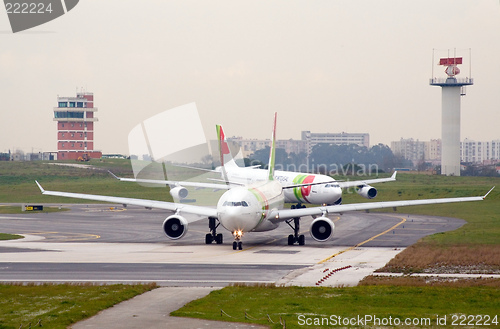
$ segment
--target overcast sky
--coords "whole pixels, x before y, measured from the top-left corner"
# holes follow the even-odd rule
[[[410,1],[396,0],[252,1],[82,0],[75,8],[62,17],[28,31],[12,34],[5,10],[0,10],[0,152],[15,148],[37,151],[56,151],[56,124],[53,120],[53,107],[57,105],[57,96],[73,96],[80,87],[94,93],[99,121],[95,126],[96,148],[106,153],[128,153],[128,134],[133,127],[155,114],[180,105],[196,102],[207,138],[216,139],[215,124],[222,124],[228,136],[238,135],[248,138],[269,138],[273,112],[278,111],[278,139],[299,138],[302,130],[317,132],[369,132],[371,144],[382,143],[387,144],[402,137],[424,140],[441,137],[441,88],[428,86],[432,71],[433,49],[457,49],[457,54],[467,56],[472,48],[472,74],[475,84],[467,88],[467,96],[462,97],[462,139],[489,140],[500,139],[500,4],[498,0],[428,0]],[[434,66],[434,76],[444,76],[443,67]],[[179,138],[169,134],[169,127],[165,126],[165,137]],[[469,76],[468,69],[460,77]]]

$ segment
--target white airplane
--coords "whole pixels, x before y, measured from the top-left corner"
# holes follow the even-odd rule
[[[309,174],[297,172],[275,170],[273,178],[281,183],[284,188],[285,203],[297,203],[292,208],[305,208],[304,203],[320,205],[337,205],[342,203],[342,189],[355,187],[357,193],[368,200],[377,197],[377,189],[368,184],[396,181],[396,172],[389,178],[382,178],[352,181],[337,181],[328,176],[319,174]],[[187,182],[164,180],[135,179],[118,177],[111,173],[117,179],[121,181],[165,185],[170,185],[170,193],[175,200],[181,200],[187,197],[189,192],[185,187],[192,187],[218,189],[228,189],[232,185],[248,185],[267,181],[267,170],[256,168],[260,166],[244,167],[239,167],[232,156],[222,126],[216,125],[219,146],[220,160],[224,167],[224,173],[221,166],[213,170],[206,170],[222,174],[223,182],[229,185],[205,183]],[[199,168],[187,167],[192,169],[203,170]]]
[[[200,206],[160,201],[119,197],[44,190],[40,184],[36,182],[43,195],[49,195],[109,202],[127,205],[134,205],[169,210],[176,213],[167,217],[163,223],[163,232],[171,239],[181,239],[187,232],[189,223],[197,219],[186,220],[185,214],[193,214],[209,218],[209,227],[211,232],[206,235],[206,243],[208,244],[215,240],[218,245],[223,242],[222,234],[217,234],[216,229],[220,224],[234,236],[233,249],[242,249],[242,237],[247,232],[260,232],[276,229],[283,221],[289,224],[293,221],[294,234],[289,235],[287,244],[291,245],[296,242],[300,245],[304,245],[305,241],[304,235],[299,235],[299,223],[301,217],[308,216],[315,218],[310,227],[310,233],[313,239],[323,242],[328,240],[334,233],[334,223],[326,216],[332,213],[342,213],[350,211],[418,205],[472,201],[481,201],[490,193],[493,188],[484,196],[400,201],[377,202],[342,205],[335,205],[294,209],[283,209],[285,199],[284,190],[296,186],[284,187],[279,181],[274,179],[276,115],[275,113],[269,163],[266,180],[243,186],[232,187],[221,196],[216,207]],[[224,174],[225,169],[223,164],[221,168]],[[219,153],[223,158],[223,151]]]
[[[298,203],[291,208],[305,208],[304,203],[323,205],[334,205],[341,204],[342,200],[342,189],[355,187],[358,194],[365,198],[370,199],[376,198],[377,190],[368,184],[396,181],[396,172],[389,178],[384,178],[350,181],[338,181],[328,176],[320,174],[309,174],[297,172],[275,170],[274,174],[274,180],[278,180],[284,188],[285,203]],[[216,127],[220,147],[221,161],[224,165],[228,181],[250,184],[267,180],[267,170],[261,169],[255,167],[239,167],[234,160],[229,149],[225,135],[222,126],[218,125]],[[215,170],[221,173],[221,166]],[[290,188],[288,187],[301,185],[305,186]],[[316,184],[309,185],[311,182]]]

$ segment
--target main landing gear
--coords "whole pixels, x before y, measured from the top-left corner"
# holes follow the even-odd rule
[[[288,238],[288,245],[293,245],[297,242],[301,246],[305,244],[305,236],[303,235],[299,235],[300,225],[300,218],[296,217],[285,222],[294,230],[294,234],[289,235]],[[293,220],[293,226],[291,223]]]
[[[294,230],[294,234],[289,235],[288,238],[288,245],[293,245],[297,242],[300,246],[305,244],[305,236],[303,235],[299,235],[300,225],[300,217],[296,217],[285,222]],[[300,203],[291,206],[291,209],[299,209],[306,208],[306,206]],[[293,226],[291,223],[293,220]]]
[[[218,244],[222,244],[223,242],[223,235],[219,233],[217,235],[216,230],[220,223],[217,223],[217,218],[213,217],[209,217],[209,228],[211,232],[206,234],[205,242],[206,244],[210,244],[214,241]]]

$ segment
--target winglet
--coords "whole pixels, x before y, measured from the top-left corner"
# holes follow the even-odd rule
[[[394,171],[393,176],[392,174],[391,179],[397,180],[396,179],[397,171]]]
[[[495,187],[495,186],[491,188],[483,197],[483,199],[485,199]]]
[[[46,192],[45,191],[42,187],[38,182],[38,181],[35,180],[35,181],[39,188],[42,194]]]

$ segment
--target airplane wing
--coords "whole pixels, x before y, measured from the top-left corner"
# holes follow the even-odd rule
[[[201,216],[214,217],[218,216],[216,208],[207,207],[161,201],[120,197],[98,195],[53,191],[44,190],[40,184],[35,180],[43,195],[48,195],[65,197],[98,201],[103,201],[113,203],[128,205],[133,205],[142,206],[148,208],[153,208],[169,210],[179,213],[193,214]]]
[[[143,179],[123,178],[119,177],[115,175],[110,171],[108,171],[113,177],[121,181],[152,184],[165,185],[182,186],[187,187],[208,188],[218,190],[226,190],[231,188],[230,186],[221,184],[207,183],[198,182],[180,181],[158,180]]]
[[[217,170],[211,169],[202,168],[191,166],[184,165],[178,164],[173,164],[173,166],[177,167],[190,169],[202,171],[208,172],[219,173]]]
[[[337,182],[341,188],[345,188],[354,187],[362,185],[364,185],[376,183],[381,183],[385,182],[394,181],[396,180],[396,176],[397,172],[396,170],[390,178],[389,178],[367,179],[369,180],[348,181],[337,181]]]
[[[315,207],[296,209],[287,209],[277,210],[271,213],[270,216],[272,222],[280,222],[292,218],[307,216],[325,216],[332,213],[341,213],[353,211],[398,207],[420,205],[436,204],[462,202],[473,201],[479,201],[484,200],[487,196],[494,188],[494,187],[483,196],[471,197],[448,198],[432,199],[411,200],[363,203]]]

